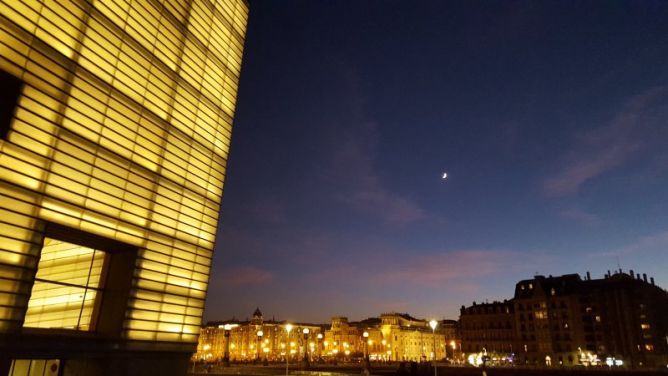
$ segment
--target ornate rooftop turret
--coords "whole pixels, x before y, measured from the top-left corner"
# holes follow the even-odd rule
[[[253,315],[251,322],[252,325],[262,325],[263,323],[263,317],[261,312],[258,307],[254,312]]]

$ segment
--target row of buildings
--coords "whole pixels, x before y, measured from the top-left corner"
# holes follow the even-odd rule
[[[357,322],[350,322],[344,317],[334,317],[329,324],[293,324],[293,332],[286,331],[286,322],[264,321],[258,309],[251,321],[210,322],[202,330],[195,359],[217,361],[225,357],[226,346],[231,361],[300,359],[304,357],[327,360],[360,358],[368,353],[369,359],[381,361],[437,360],[461,363],[467,361],[476,364],[484,360],[494,364],[513,364],[543,366],[592,366],[603,365],[633,368],[664,367],[668,364],[668,293],[646,276],[620,270],[613,273],[608,272],[602,279],[591,279],[589,272],[583,280],[578,274],[558,276],[539,276],[516,283],[514,297],[505,301],[462,306],[459,320],[440,320],[433,331],[426,320],[414,318],[407,314],[389,313]],[[229,341],[224,338],[227,330]],[[308,336],[302,333],[308,328]]]
[[[648,367],[665,367],[668,363],[668,292],[655,285],[653,278],[648,281],[647,276],[619,270],[613,273],[609,272],[601,279],[591,279],[589,272],[583,280],[578,274],[558,276],[539,276],[516,283],[514,298],[505,301],[473,305],[460,309],[460,329],[463,351],[469,353],[487,352],[491,358],[501,362],[511,362],[523,364],[572,366],[577,365],[600,365],[625,366],[633,368]]]
[[[257,360],[280,361],[304,359],[330,361],[339,360],[344,361],[362,357],[366,355],[373,361],[389,361],[408,360],[421,361],[451,357],[460,347],[456,333],[456,321],[446,320],[436,322],[433,329],[426,320],[414,318],[407,314],[393,313],[382,314],[377,318],[371,318],[357,322],[351,322],[345,317],[334,317],[329,324],[290,323],[264,320],[258,308],[249,321],[210,322],[202,329],[195,359],[210,361],[222,361],[228,351],[230,361],[250,361]]]

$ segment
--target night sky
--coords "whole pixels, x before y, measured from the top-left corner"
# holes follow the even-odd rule
[[[668,4],[664,1],[518,1],[250,1],[251,12],[217,244],[204,319],[245,319],[259,306],[266,319],[324,322],[339,314],[357,320],[393,311],[424,318],[457,318],[461,305],[511,298],[517,281],[535,276],[590,272],[595,279],[618,267],[653,276],[664,289],[668,286]]]

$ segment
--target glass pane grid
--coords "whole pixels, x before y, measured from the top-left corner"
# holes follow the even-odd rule
[[[104,252],[90,248],[66,242],[53,239],[47,237],[44,241],[42,252],[25,319],[24,327],[53,328],[72,329],[85,331],[90,329],[93,316],[93,311],[100,286],[100,277],[102,273],[104,257]]]

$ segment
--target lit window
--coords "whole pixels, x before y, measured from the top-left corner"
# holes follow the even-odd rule
[[[642,323],[644,324],[641,324],[641,329],[646,330],[650,329],[650,325],[646,323]]]
[[[16,359],[12,360],[9,372],[9,375],[13,376],[24,375],[54,375],[59,373],[57,372],[60,366],[60,360],[54,359]]]
[[[104,262],[105,252],[87,247],[49,238],[45,238],[35,279],[25,318],[24,327],[50,328],[58,328],[88,331],[93,329],[95,319],[96,309],[100,304],[101,298],[101,278]]]
[[[646,343],[645,348],[648,351],[652,351],[654,350],[654,346],[651,344],[647,344]]]

